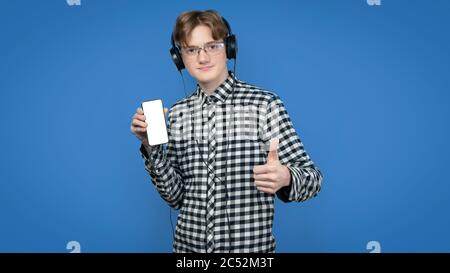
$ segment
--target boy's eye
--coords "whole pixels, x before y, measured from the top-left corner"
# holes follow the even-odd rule
[[[196,53],[197,49],[198,48],[187,48],[185,51],[187,52],[185,53],[192,54]]]
[[[208,45],[207,48],[208,49],[217,49],[218,47],[218,45],[216,44],[210,44],[212,45]]]

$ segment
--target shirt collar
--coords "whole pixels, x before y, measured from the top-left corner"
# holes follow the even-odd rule
[[[222,84],[217,87],[215,91],[210,95],[206,95],[206,94],[201,88],[198,84],[197,86],[197,90],[198,98],[200,101],[202,105],[208,101],[208,102],[213,103],[217,103],[218,101],[225,102],[226,98],[233,92],[233,83],[235,80],[234,74],[231,72],[229,72],[229,75]]]

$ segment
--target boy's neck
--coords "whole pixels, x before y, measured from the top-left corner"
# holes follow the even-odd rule
[[[209,82],[200,82],[198,83],[201,88],[206,95],[212,95],[217,88],[228,78],[228,71],[225,72],[227,73],[222,73],[222,75],[221,76],[217,78],[217,80]]]

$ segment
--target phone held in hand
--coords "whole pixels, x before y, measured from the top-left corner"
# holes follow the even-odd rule
[[[142,102],[142,107],[144,114],[146,118],[146,122],[148,125],[147,130],[147,134],[149,145],[153,146],[156,145],[163,144],[168,142],[168,137],[166,121],[163,106],[161,98],[154,100],[150,100]]]

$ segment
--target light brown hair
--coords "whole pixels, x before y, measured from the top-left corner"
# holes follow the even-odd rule
[[[210,10],[200,11],[196,10],[194,11],[189,11],[181,13],[177,18],[173,33],[173,38],[177,46],[187,46],[187,40],[194,28],[200,25],[208,26],[211,29],[213,40],[222,40],[227,37],[228,33],[228,29],[218,12],[214,10]]]

